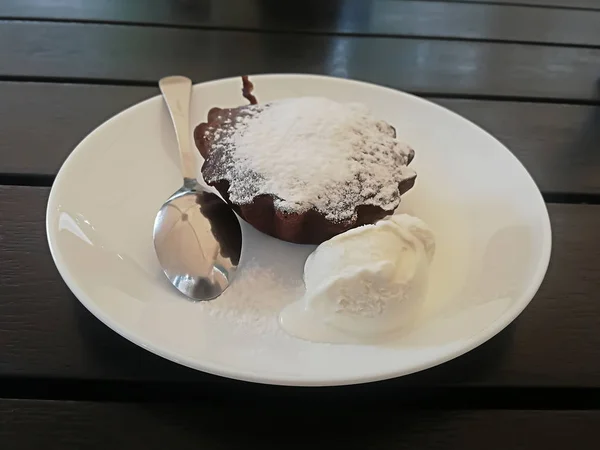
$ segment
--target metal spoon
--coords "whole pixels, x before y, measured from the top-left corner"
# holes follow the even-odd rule
[[[181,168],[183,176],[183,186],[166,201],[157,214],[154,224],[154,245],[158,259],[167,277],[180,292],[193,299],[200,300],[209,300],[219,296],[233,280],[240,258],[242,242],[240,224],[235,214],[223,200],[199,184],[196,178],[196,162],[190,146],[189,121],[189,107],[191,96],[191,80],[181,76],[171,76],[159,80],[159,87],[168,109],[174,126],[181,160]]]

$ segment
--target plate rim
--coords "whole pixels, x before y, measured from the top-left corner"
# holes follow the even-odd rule
[[[542,206],[543,217],[541,217],[542,246],[539,260],[528,287],[507,310],[477,333],[465,339],[459,347],[438,357],[397,370],[377,371],[368,375],[350,375],[346,377],[337,376],[328,378],[299,375],[282,374],[268,375],[248,370],[239,370],[208,360],[200,363],[176,352],[155,344],[117,324],[78,285],[76,279],[70,272],[51,230],[52,223],[58,202],[58,190],[63,178],[87,140],[109,122],[118,120],[121,116],[142,105],[160,98],[159,94],[136,103],[119,112],[101,123],[85,136],[69,154],[62,164],[51,187],[46,209],[45,226],[48,244],[53,261],[62,279],[80,303],[93,315],[110,329],[134,344],[167,360],[198,371],[230,379],[268,385],[317,387],[354,385],[397,378],[438,366],[463,355],[483,344],[498,334],[518,317],[534,298],[544,279],[548,269],[552,252],[552,228],[547,205],[537,184],[527,169],[519,160],[503,143],[482,127],[443,106],[401,90],[365,81],[331,76],[297,73],[259,73],[250,75],[253,79],[266,80],[273,78],[306,79],[334,81],[385,90],[408,97],[412,100],[425,103],[430,107],[440,108],[446,112],[458,118],[470,127],[475,127],[501,146],[516,163],[520,166],[535,188],[537,200]],[[195,86],[232,82],[240,77],[221,78],[193,84]]]

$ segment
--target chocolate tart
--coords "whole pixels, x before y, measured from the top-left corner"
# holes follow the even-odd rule
[[[201,173],[207,183],[217,189],[220,194],[244,220],[263,233],[282,240],[299,244],[319,244],[350,229],[367,224],[371,224],[393,213],[396,206],[390,208],[382,204],[375,204],[366,197],[364,203],[356,202],[348,207],[353,209],[350,215],[342,220],[333,218],[324,211],[314,207],[295,212],[279,206],[282,200],[276,193],[256,192],[242,202],[233,200],[231,193],[232,184],[254,186],[262,175],[256,172],[247,170],[241,175],[234,176],[228,175],[228,168],[234,168],[237,163],[233,156],[235,149],[223,151],[222,140],[235,134],[238,127],[248,116],[256,115],[261,110],[258,105],[253,104],[234,108],[212,108],[208,113],[206,122],[201,123],[194,129],[194,141],[204,160]],[[414,157],[414,151],[407,147],[408,151],[398,155],[402,158],[400,169],[406,172],[397,184],[397,194],[398,198],[414,186],[416,175],[413,170],[405,170]],[[387,124],[386,133],[396,135],[395,129]],[[251,95],[251,85],[245,84],[244,94]],[[236,172],[229,169],[230,174]]]

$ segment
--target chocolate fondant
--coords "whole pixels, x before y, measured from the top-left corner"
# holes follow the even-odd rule
[[[319,244],[341,233],[358,226],[374,223],[378,220],[393,213],[393,210],[387,210],[371,204],[358,205],[351,220],[340,221],[328,220],[322,212],[312,209],[297,213],[282,211],[276,205],[277,196],[269,194],[256,195],[250,203],[238,204],[231,201],[229,193],[230,181],[215,176],[223,166],[232,162],[211,153],[217,140],[223,135],[235,132],[236,119],[250,113],[251,105],[228,109],[212,108],[207,115],[207,121],[199,124],[194,131],[194,139],[197,147],[205,160],[201,171],[208,184],[216,188],[221,195],[244,220],[262,232],[285,241],[301,244]],[[416,174],[399,183],[398,190],[401,196],[414,186]],[[250,81],[244,78],[244,95],[251,101],[255,99]],[[406,164],[410,163],[414,155],[412,149]]]

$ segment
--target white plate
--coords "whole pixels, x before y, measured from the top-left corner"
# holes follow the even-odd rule
[[[417,184],[404,198],[399,211],[412,213],[427,221],[437,235],[437,253],[431,269],[429,295],[415,326],[384,345],[338,345],[310,343],[290,337],[277,328],[277,310],[302,293],[302,266],[312,247],[292,245],[268,237],[243,224],[244,244],[241,273],[223,297],[208,303],[193,303],[183,298],[169,284],[160,269],[152,246],[152,223],[162,202],[181,185],[174,134],[162,98],[156,97],[129,108],[97,128],[74,150],[62,167],[51,190],[47,213],[47,235],[54,260],[66,284],[91,312],[113,330],[146,349],[178,363],[210,373],[248,381],[288,385],[343,385],[397,377],[437,365],[475,348],[505,328],[529,303],[544,277],[551,253],[551,232],[548,214],[539,190],[523,166],[502,144],[472,123],[435,104],[407,94],[371,84],[328,77],[300,75],[264,75],[252,77],[260,102],[299,95],[323,96],[340,101],[359,101],[371,106],[373,113],[395,126],[399,137],[417,150],[413,166],[418,172]],[[230,107],[245,104],[240,94],[240,80],[235,78],[194,85],[191,113],[192,126],[202,121],[212,106]]]

